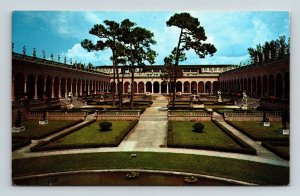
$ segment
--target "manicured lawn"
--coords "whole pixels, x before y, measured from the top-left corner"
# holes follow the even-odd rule
[[[285,185],[289,183],[289,169],[290,168],[242,160],[226,158],[195,155],[190,154],[168,153],[142,152],[109,152],[105,153],[97,153],[75,154],[40,157],[12,160],[12,175],[13,177],[37,174],[68,171],[81,170],[114,169],[140,169],[163,170],[189,172],[222,177],[260,184],[265,185]],[[131,153],[136,153],[137,157],[131,157]]]
[[[39,125],[39,121],[35,120],[27,120],[22,123],[26,128],[26,130],[22,132],[16,133],[12,133],[13,138],[27,138],[36,139],[40,138],[45,137],[54,133],[57,132],[81,122],[81,120],[74,121],[56,120],[49,120],[49,123],[46,125]]]
[[[253,139],[256,140],[260,141],[267,140],[288,140],[290,136],[282,135],[276,131],[281,128],[282,128],[282,123],[280,122],[271,122],[271,126],[269,127],[265,127],[260,124],[262,122],[254,121],[230,121],[230,125],[231,124]]]
[[[52,142],[45,146],[47,148],[71,148],[88,147],[111,146],[117,146],[122,140],[126,136],[136,123],[138,121],[112,121],[112,127],[110,131],[100,131],[99,124],[102,121],[97,121],[93,123],[74,132],[53,142]]]
[[[200,122],[204,124],[204,133],[197,133],[193,131],[193,126],[195,122],[169,121],[169,126],[170,126],[168,134],[168,146],[191,148],[203,148],[207,147],[225,148],[229,149],[234,148],[241,148],[241,146],[236,143],[233,139],[228,136],[212,122]]]

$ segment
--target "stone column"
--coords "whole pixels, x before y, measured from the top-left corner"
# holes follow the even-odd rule
[[[35,87],[34,92],[34,98],[35,100],[38,99],[37,90],[37,79],[35,79],[35,84],[34,89]]]
[[[44,93],[46,93],[46,92],[47,88],[46,90],[47,79],[45,77],[44,82]]]
[[[90,94],[90,81],[88,81],[88,85],[87,87],[88,89],[87,88],[88,94],[89,96]]]
[[[61,79],[59,79],[59,85],[58,83],[59,89],[58,88],[59,93],[58,91],[58,97],[61,98]]]
[[[27,92],[27,77],[25,76],[24,82],[25,80],[24,85],[24,94],[28,93]]]
[[[68,85],[68,80],[66,78],[65,83],[65,99],[67,97],[68,93],[68,87],[67,89]]]
[[[151,94],[153,94],[154,90],[154,86],[152,82],[151,84],[152,86],[151,90]]]
[[[167,87],[165,88],[167,89],[166,92],[168,95],[169,91],[169,84],[170,83],[166,82]]]
[[[51,90],[52,88],[51,93],[51,98],[54,98],[55,94],[54,93],[54,79],[52,79]]]
[[[82,81],[80,82],[79,91],[79,96],[82,96]]]
[[[144,83],[144,93],[146,93],[146,83]]]
[[[15,96],[14,87],[14,81],[15,79],[13,75],[12,81],[12,85],[11,89],[12,95],[12,100],[15,100]]]

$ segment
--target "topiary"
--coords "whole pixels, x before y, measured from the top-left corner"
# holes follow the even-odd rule
[[[99,123],[99,127],[102,128],[99,130],[104,131],[109,131],[112,126],[112,123],[107,121],[104,121]]]
[[[203,132],[204,126],[202,123],[198,122],[193,125],[194,131],[194,132],[201,133]]]

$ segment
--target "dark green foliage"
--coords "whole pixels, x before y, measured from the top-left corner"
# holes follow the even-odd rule
[[[194,130],[193,131],[198,133],[202,133],[204,128],[204,125],[202,123],[198,122],[193,125]]]
[[[287,43],[286,41],[286,37],[284,36],[279,36],[279,38],[278,39],[267,42],[266,41],[264,45],[259,44],[254,48],[248,48],[248,52],[250,56],[251,60],[253,64],[259,64],[266,63],[286,58],[288,58],[290,54],[290,40],[289,38]]]
[[[101,131],[109,131],[111,129],[112,125],[112,123],[107,121],[104,121],[99,123],[99,127],[101,128]]]

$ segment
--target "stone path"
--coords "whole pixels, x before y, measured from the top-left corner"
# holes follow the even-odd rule
[[[154,99],[151,107],[147,108],[141,116],[138,124],[126,138],[122,142],[119,147],[126,150],[136,150],[141,149],[148,150],[152,148],[157,148],[161,145],[166,145],[167,129],[167,111],[158,111],[157,109],[161,107],[166,107],[169,101],[164,97],[158,97],[158,99]]]

